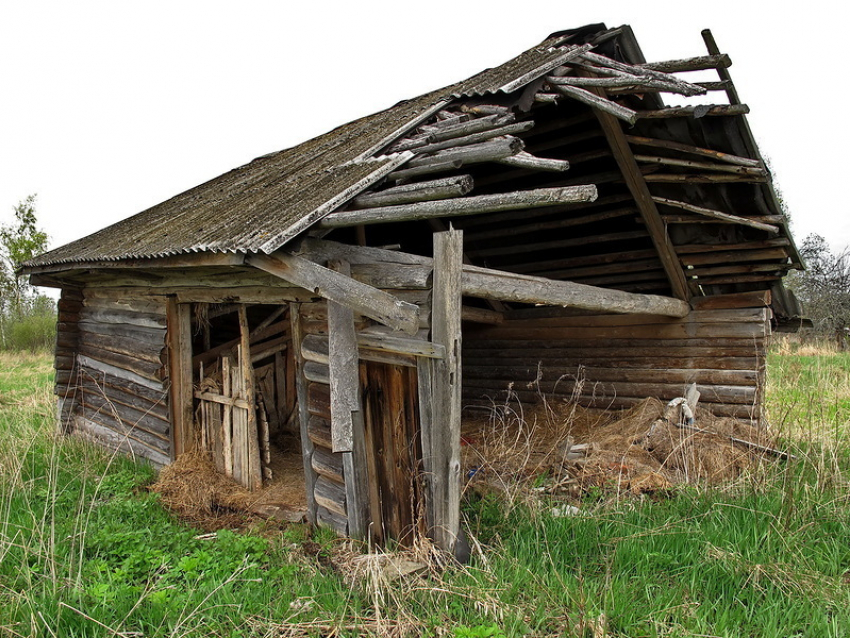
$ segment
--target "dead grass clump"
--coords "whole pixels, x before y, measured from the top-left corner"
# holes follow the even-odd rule
[[[225,475],[217,471],[215,465],[207,453],[189,452],[179,456],[175,462],[161,470],[158,480],[150,489],[161,495],[163,503],[182,518],[190,521],[205,529],[212,530],[241,525],[246,522],[246,513],[250,512],[257,500],[257,495],[253,494]]]
[[[568,401],[551,404],[545,402],[526,410],[516,402],[492,408],[488,416],[465,419],[463,428],[464,464],[471,486],[486,489],[495,488],[504,492],[527,490],[530,481],[547,484],[555,492],[575,497],[594,487],[638,494],[661,492],[683,483],[716,483],[734,479],[761,457],[746,447],[734,444],[729,436],[771,447],[771,439],[765,431],[732,418],[716,417],[706,410],[698,409],[695,424],[702,432],[682,427],[664,418],[667,404],[650,397],[625,411],[589,410]]]

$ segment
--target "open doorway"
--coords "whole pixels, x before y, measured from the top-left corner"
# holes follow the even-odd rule
[[[288,304],[216,304],[192,303],[192,356],[193,418],[197,448],[210,453],[218,471],[256,493],[258,506],[275,506],[297,511],[306,509],[305,483],[296,399],[294,358],[291,340],[290,310]]]

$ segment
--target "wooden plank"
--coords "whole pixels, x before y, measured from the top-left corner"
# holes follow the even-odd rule
[[[251,357],[250,332],[245,305],[241,304],[237,311],[240,330],[241,344],[239,350],[239,366],[243,396],[248,404],[246,428],[247,462],[247,486],[252,490],[258,490],[262,488],[263,475],[260,454],[259,432],[255,402],[256,393],[254,372]]]
[[[225,475],[232,478],[234,474],[233,426],[233,405],[225,404],[222,410],[222,430],[223,462]],[[228,355],[221,357],[222,383],[222,389],[224,396],[233,397],[232,378],[232,358]]]
[[[682,255],[680,258],[683,264],[690,266],[695,266],[761,261],[774,260],[784,260],[786,264],[778,263],[776,267],[780,268],[787,264],[788,252],[784,247],[757,250],[743,251],[725,251],[721,250],[717,252]],[[723,249],[722,245],[717,248]]]
[[[690,299],[690,292],[672,243],[643,176],[638,166],[621,126],[614,117],[605,112],[595,111],[595,113],[624,178],[628,188],[635,200],[669,280],[674,297],[684,300]]]
[[[434,366],[432,361],[422,358],[417,358],[417,390],[418,412],[420,431],[420,441],[422,453],[422,477],[424,490],[426,526],[429,531],[435,529],[435,521],[436,509],[433,505],[438,497],[433,479],[434,474],[433,451],[436,445],[433,415],[433,384]]]
[[[550,188],[545,188],[507,193],[501,193],[403,205],[375,208],[358,211],[345,211],[328,215],[319,223],[319,227],[327,229],[369,224],[418,220],[438,217],[472,215],[505,211],[544,207],[553,205],[594,201],[597,197],[596,187],[591,185]]]
[[[193,424],[192,372],[191,363],[192,352],[191,335],[191,307],[186,304],[179,304],[173,300],[169,300],[167,306],[167,339],[169,351],[169,361],[168,370],[171,390],[170,395],[171,417],[173,437],[172,452],[174,458],[195,448],[195,440]]]
[[[757,291],[700,297],[693,297],[691,300],[691,306],[696,310],[731,309],[744,308],[759,308],[771,306],[771,293],[768,289],[764,291]]]
[[[432,297],[432,341],[445,347],[446,356],[434,362],[432,411],[432,429],[430,440],[430,451],[423,450],[423,456],[431,455],[433,499],[430,505],[433,511],[433,527],[431,532],[438,547],[454,553],[460,530],[460,448],[462,363],[461,358],[461,339],[463,232],[452,230],[434,234],[434,289]]]
[[[387,293],[330,270],[299,256],[279,251],[272,255],[254,255],[247,258],[247,262],[258,268],[310,290],[329,300],[342,304],[361,314],[398,330],[411,334],[417,332],[419,321],[417,306],[399,300]]]
[[[348,307],[329,300],[328,305],[329,354],[330,387],[331,395],[332,451],[337,452],[349,452],[353,449],[352,412],[359,410],[359,376],[357,342],[353,311]],[[350,276],[350,266],[346,261],[335,260],[328,263],[329,269],[345,276]]]

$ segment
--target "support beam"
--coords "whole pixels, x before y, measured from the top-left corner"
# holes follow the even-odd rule
[[[688,304],[683,301],[667,297],[652,295],[641,295],[610,289],[599,288],[567,281],[560,281],[470,266],[465,266],[463,270],[462,289],[464,295],[489,299],[577,308],[605,313],[629,313],[650,314],[675,317],[685,317],[689,311]]]
[[[339,273],[334,272],[302,257],[279,251],[271,255],[253,255],[246,258],[246,263],[280,278],[312,291],[326,299],[342,304],[361,314],[392,328],[410,334],[415,334],[419,326],[419,314],[417,306],[402,301],[390,294],[354,280]]]
[[[592,202],[598,197],[595,185],[536,189],[532,190],[476,196],[395,206],[380,207],[358,211],[347,211],[330,214],[319,223],[319,227],[328,229],[369,224],[418,220],[440,217],[471,215],[543,207],[561,204]],[[252,263],[254,258],[248,257],[248,263]]]
[[[622,174],[644,220],[671,286],[674,296],[683,300],[688,300],[690,296],[686,280],[671,241],[644,178],[641,173],[621,126],[613,116],[605,112],[595,111]]]
[[[462,371],[461,367],[462,257],[462,231],[450,231],[434,234],[434,277],[432,307],[432,340],[445,348],[446,356],[434,362],[431,414],[431,430],[428,442],[429,450],[423,450],[423,455],[429,455],[431,473],[429,505],[433,513],[433,525],[431,532],[437,547],[454,553],[460,532],[460,447]]]
[[[649,295],[638,295],[566,282],[467,265],[463,265],[462,291],[464,295],[490,299],[590,309],[604,313],[627,313],[636,312],[677,317],[685,316],[688,311],[687,304],[669,297]],[[434,262],[430,258],[376,248],[350,246],[325,240],[310,239],[304,241],[301,246],[302,254],[319,257],[330,255],[346,255],[356,260],[358,251],[362,251],[370,260],[391,263],[417,263],[428,266]],[[622,260],[650,258],[656,252],[648,250],[614,253],[588,258],[578,258],[535,264],[534,268],[579,265],[583,263],[611,263]]]

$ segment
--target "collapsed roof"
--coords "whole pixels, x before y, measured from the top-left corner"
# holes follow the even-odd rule
[[[678,297],[771,288],[789,269],[802,267],[765,165],[760,156],[727,69],[732,61],[718,52],[709,32],[703,32],[710,55],[647,65],[629,27],[592,26],[558,33],[502,65],[345,125],[295,147],[266,155],[105,229],[40,256],[24,265],[29,273],[95,268],[98,264],[203,252],[272,253],[306,232],[348,237],[355,226],[371,225],[368,245],[397,243],[410,252],[427,252],[430,242],[418,242],[419,229],[451,224],[464,230],[466,255],[472,263],[507,271],[639,292],[670,294]],[[414,215],[383,217],[368,210],[382,204],[379,194],[429,187],[436,181],[454,185],[454,202],[498,195],[544,191],[533,203],[507,203],[474,216],[460,215],[456,204],[424,221]],[[724,104],[667,107],[660,97],[661,92],[689,97],[708,93],[726,95]],[[673,73],[716,69],[719,81],[688,83]],[[566,189],[580,186],[597,188],[580,196]]]

